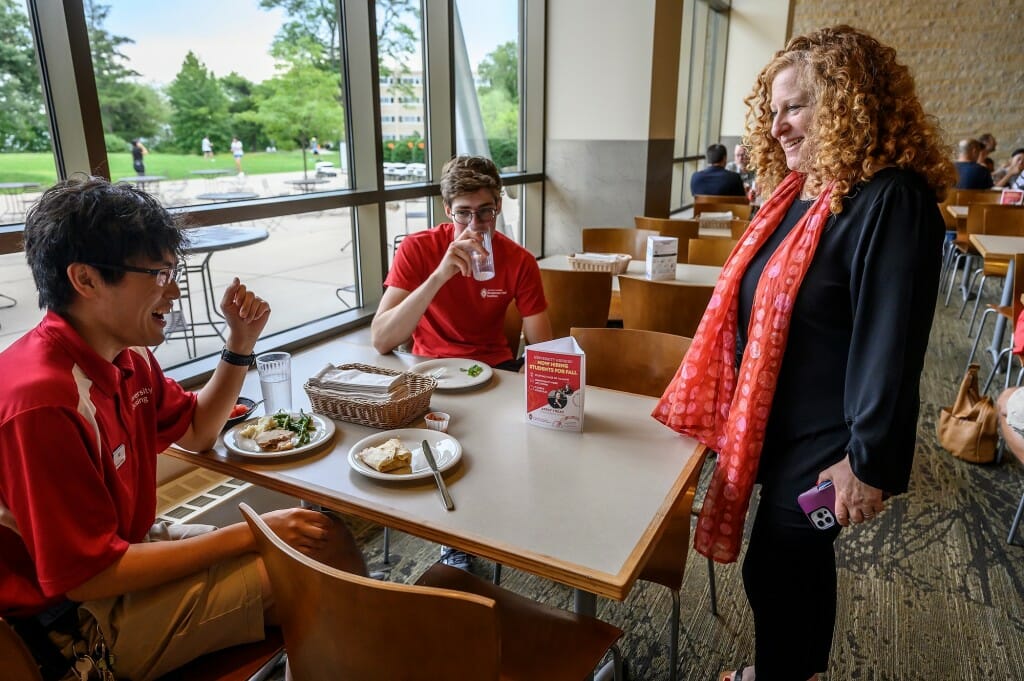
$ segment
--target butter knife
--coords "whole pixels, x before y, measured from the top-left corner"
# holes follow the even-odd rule
[[[423,453],[432,472],[440,493],[441,499],[443,504],[447,510],[452,511],[455,507],[444,480],[438,469],[435,459],[429,445],[428,441],[423,440],[422,445]]]

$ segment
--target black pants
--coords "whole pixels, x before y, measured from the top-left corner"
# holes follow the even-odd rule
[[[753,614],[755,630],[755,673],[758,681],[805,681],[814,674],[826,670],[835,626],[837,589],[834,542],[839,533],[839,526],[823,531],[813,528],[802,512],[795,508],[775,506],[764,498],[758,509],[742,570],[745,589]]]

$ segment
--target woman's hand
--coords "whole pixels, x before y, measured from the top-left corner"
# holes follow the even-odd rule
[[[836,493],[835,516],[840,525],[847,526],[852,523],[856,524],[871,519],[884,508],[883,491],[859,480],[853,472],[847,455],[842,460],[821,472],[818,477],[818,484],[826,480],[832,481]]]

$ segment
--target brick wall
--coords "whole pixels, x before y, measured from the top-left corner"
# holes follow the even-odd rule
[[[793,0],[793,35],[799,35],[823,26],[846,23],[868,31],[881,41],[896,48],[901,61],[909,66],[915,76],[919,95],[927,112],[937,117],[950,145],[962,138],[992,132],[999,144],[993,156],[998,166],[1007,159],[1012,148],[1024,147],[1024,24],[1024,0]]]

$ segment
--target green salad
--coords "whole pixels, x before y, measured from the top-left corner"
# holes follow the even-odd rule
[[[478,364],[474,364],[467,368],[461,368],[460,371],[467,373],[469,377],[474,377],[478,376],[483,373],[483,368]]]
[[[294,417],[283,411],[276,414],[271,417],[275,420],[277,429],[278,428],[295,432],[298,436],[297,446],[301,446],[310,442],[312,432],[316,430],[311,414],[305,414],[301,409],[299,415]]]

